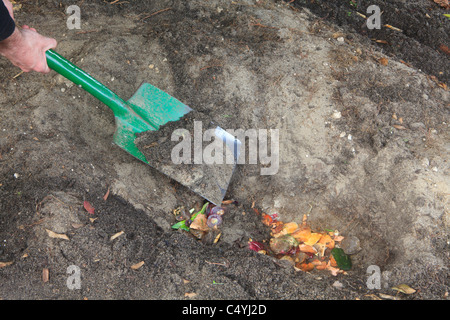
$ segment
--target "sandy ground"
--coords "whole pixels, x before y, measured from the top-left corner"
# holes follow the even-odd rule
[[[122,98],[129,99],[142,82],[149,82],[229,129],[276,129],[279,133],[279,166],[275,175],[261,175],[261,170],[270,166],[263,163],[238,165],[225,198],[237,200],[225,217],[220,240],[216,245],[205,245],[181,231],[170,229],[175,220],[171,211],[182,204],[189,208],[202,202],[202,198],[111,144],[115,128],[113,114],[107,107],[54,72],[48,75],[22,74],[5,60],[0,60],[1,73],[0,158],[0,261],[7,265],[0,268],[0,299],[368,299],[394,297],[401,299],[448,299],[449,219],[448,205],[449,185],[449,93],[439,79],[384,51],[365,35],[337,25],[301,7],[273,0],[200,1],[121,1],[110,4],[103,1],[78,1],[82,14],[81,29],[67,30],[65,8],[73,2],[21,1],[22,6],[16,13],[18,23],[30,25],[60,41],[57,51],[110,87]],[[267,240],[269,233],[251,207],[252,203],[263,212],[279,214],[281,220],[301,222],[304,214],[315,230],[336,229],[345,237],[358,237],[362,250],[352,255],[353,269],[336,277],[326,272],[303,272],[246,248],[248,239]],[[77,266],[81,273],[81,288],[71,290],[67,285],[69,266]],[[367,287],[369,265],[380,267],[380,288]],[[410,296],[390,289],[404,282],[417,291]],[[46,230],[67,235],[69,240],[51,238]],[[92,216],[82,206],[86,199],[96,208]],[[145,264],[136,271],[130,267],[143,260]],[[42,281],[43,270],[49,270],[49,281]],[[106,201],[102,198],[109,188],[110,194]],[[116,239],[110,237],[123,231]]]

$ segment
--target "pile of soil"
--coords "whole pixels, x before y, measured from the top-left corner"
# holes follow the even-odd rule
[[[212,136],[210,141],[204,141],[204,135],[205,131],[213,132],[218,126],[212,122],[203,112],[191,111],[177,121],[171,121],[162,126],[156,131],[148,131],[138,134],[135,141],[136,146],[145,156],[150,165],[215,204],[220,205],[225,195],[237,162],[234,158],[227,162],[227,145],[220,136]],[[208,149],[209,147],[212,154],[204,154]],[[181,157],[181,163],[173,157]],[[206,155],[209,159],[205,160]],[[178,147],[182,144],[182,148]]]

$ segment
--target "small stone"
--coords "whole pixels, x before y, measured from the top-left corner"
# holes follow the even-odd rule
[[[352,255],[350,254],[355,254],[361,250],[360,243],[360,239],[355,236],[347,236],[349,237],[345,237],[341,243],[341,249],[344,250],[345,254]]]
[[[345,41],[344,37],[338,37],[336,40],[339,42],[344,42]]]
[[[333,118],[336,119],[340,119],[342,117],[341,112],[337,111],[338,110],[335,110],[332,115]]]
[[[429,162],[428,158],[423,158],[421,162],[421,164],[423,167],[427,167],[429,166]]]

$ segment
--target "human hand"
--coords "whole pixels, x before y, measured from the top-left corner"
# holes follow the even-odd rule
[[[24,25],[22,29],[16,28],[13,34],[8,38],[0,42],[0,54],[4,56],[16,66],[22,69],[22,71],[27,72],[34,71],[44,73],[48,73],[50,70],[47,64],[45,53],[48,50],[56,47],[57,43],[55,39],[50,38],[40,35],[34,28]]]

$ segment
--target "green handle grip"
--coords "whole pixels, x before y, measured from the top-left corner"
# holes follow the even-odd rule
[[[51,49],[46,52],[47,63],[50,68],[79,86],[112,109],[116,117],[117,116],[122,116],[129,111],[125,106],[125,102],[116,94],[104,85],[84,71]]]

